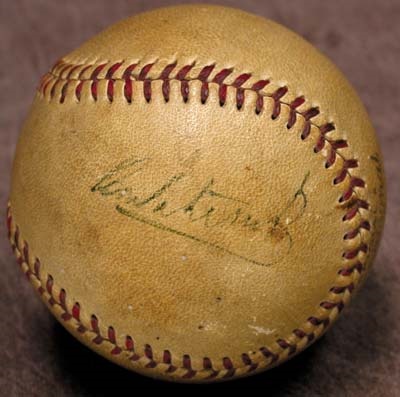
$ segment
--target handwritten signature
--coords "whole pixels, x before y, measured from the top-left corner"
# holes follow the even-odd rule
[[[143,193],[143,181],[151,168],[153,160],[149,158],[131,157],[121,162],[102,176],[95,185],[91,187],[91,191],[105,197],[111,197],[118,213],[142,223],[213,248],[256,265],[267,266],[272,264],[257,260],[248,255],[244,255],[231,249],[225,244],[208,239],[208,234],[203,230],[219,228],[230,229],[236,232],[247,232],[247,238],[257,235],[265,241],[271,239],[286,243],[287,250],[291,249],[293,240],[289,227],[303,215],[307,206],[307,198],[305,187],[311,172],[305,174],[298,188],[294,190],[293,195],[284,203],[280,212],[270,216],[261,216],[251,212],[251,203],[229,195],[218,189],[218,182],[212,177],[205,179],[198,189],[193,190],[193,182],[188,174],[184,172],[173,173],[162,181],[156,189],[152,188],[147,194]],[[201,232],[197,233],[190,232],[173,226],[174,223],[196,225]]]

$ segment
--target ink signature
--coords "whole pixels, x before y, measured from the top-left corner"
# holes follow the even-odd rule
[[[163,231],[172,233],[197,243],[205,245],[253,264],[267,267],[273,263],[257,260],[248,255],[237,252],[226,244],[208,238],[210,234],[207,230],[218,228],[229,229],[236,233],[245,234],[244,238],[252,239],[254,235],[265,241],[273,239],[284,243],[289,252],[293,243],[290,226],[303,216],[307,205],[307,196],[305,188],[311,172],[306,173],[290,198],[283,203],[281,212],[272,215],[262,216],[253,211],[251,203],[251,197],[246,201],[225,193],[218,186],[218,182],[213,177],[205,178],[197,189],[193,189],[193,181],[190,175],[184,172],[176,172],[165,178],[153,189],[147,185],[155,185],[153,178],[144,188],[144,180],[149,173],[154,162],[151,158],[131,157],[121,162],[102,176],[91,189],[92,193],[97,193],[104,197],[112,198],[116,211],[125,216]],[[189,230],[185,230],[184,224],[193,226]],[[179,228],[173,224],[180,224]]]

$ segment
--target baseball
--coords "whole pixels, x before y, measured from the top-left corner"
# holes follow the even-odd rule
[[[258,373],[280,364],[302,351],[327,331],[361,285],[372,264],[382,231],[385,209],[385,189],[381,155],[371,122],[357,94],[334,64],[301,37],[274,22],[235,9],[204,5],[168,7],[134,16],[112,26],[61,59],[42,78],[17,144],[7,216],[10,242],[21,268],[57,320],[78,340],[106,358],[129,369],[151,377],[180,382],[206,382],[226,380]]]

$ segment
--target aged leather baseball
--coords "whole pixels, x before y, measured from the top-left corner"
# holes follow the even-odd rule
[[[302,351],[330,327],[368,273],[376,251],[384,219],[385,191],[381,156],[369,118],[354,90],[333,64],[299,36],[274,22],[234,9],[198,5],[159,9],[124,20],[99,34],[62,59],[43,77],[18,143],[13,171],[8,218],[11,243],[23,270],[57,319],[80,341],[103,356],[127,368],[149,376],[176,381],[216,381],[252,374],[273,367]]]

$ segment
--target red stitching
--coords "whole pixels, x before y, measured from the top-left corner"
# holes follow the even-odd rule
[[[310,108],[304,112],[303,111],[302,115],[306,121],[308,121],[313,118],[317,116],[320,112],[318,108],[314,107]]]
[[[329,150],[327,158],[325,163],[325,167],[328,168],[329,168],[335,164],[336,160],[336,151],[331,147]]]
[[[72,310],[72,316],[78,321],[80,321],[80,304],[77,302],[73,305]]]
[[[60,70],[59,75],[62,78],[66,70],[71,69],[75,68],[74,67],[74,65],[70,64],[66,64],[66,66],[65,66]],[[68,74],[69,76],[69,73]]]
[[[66,291],[61,289],[58,296],[58,302],[54,296],[54,278],[49,274],[46,282],[46,290],[49,296],[48,301],[51,305],[58,305],[63,311],[60,318],[64,321],[76,321],[78,332],[83,333],[90,331],[96,335],[91,341],[95,344],[100,344],[106,341],[114,346],[110,351],[110,355],[117,355],[125,351],[129,353],[131,361],[136,361],[141,358],[135,351],[135,344],[133,339],[130,335],[125,336],[125,346],[119,346],[117,340],[115,329],[111,326],[107,327],[107,336],[102,336],[100,332],[99,321],[95,314],[91,314],[90,325],[91,329],[85,328],[80,319],[81,305],[77,302],[73,303],[70,314],[66,301]],[[238,368],[234,366],[231,358],[225,356],[222,361],[223,370],[215,370],[210,358],[203,357],[203,370],[211,373],[205,379],[211,379],[221,375],[222,379],[234,376]],[[18,262],[22,265],[29,257],[29,245],[24,241],[21,252],[16,242],[20,240],[19,228],[15,227],[14,233],[12,233],[12,222],[11,209],[8,207],[7,223],[13,249],[17,257],[24,259]],[[193,369],[190,355],[186,354],[182,357],[182,367],[187,372],[181,376],[185,379],[191,379],[196,376],[198,371]],[[152,346],[147,343],[144,347],[144,355],[148,360],[146,368],[152,369],[157,367],[159,363],[155,361]],[[170,373],[175,372],[178,368],[172,364],[172,356],[170,350],[164,350],[162,363],[167,365],[165,372]],[[288,356],[297,352],[297,345],[282,339],[277,339],[276,343],[283,351],[288,350]],[[25,268],[25,273],[40,282],[40,259],[34,258],[33,270]],[[255,371],[260,364],[252,361],[248,353],[242,353],[241,359],[248,372]],[[267,347],[261,347],[259,350],[265,358],[269,360],[269,367],[279,360],[279,355],[272,352]],[[312,316],[307,321],[316,328],[322,325],[325,329],[330,323],[330,318],[319,318]],[[300,329],[294,329],[293,334],[299,339],[307,338],[307,343],[312,342],[315,338],[314,332],[308,333]],[[334,302],[324,301],[319,305],[326,310],[337,308],[340,312],[344,306],[344,301]],[[338,271],[341,276],[349,276],[355,271],[362,272],[363,266],[359,261],[356,265]],[[352,292],[354,285],[352,281],[349,285],[332,287],[330,291],[334,294],[342,294],[347,291]],[[41,296],[44,291],[41,286],[37,288]]]
[[[112,79],[114,74],[120,67],[123,63],[121,62],[117,62],[109,68],[106,75],[106,79]]]
[[[233,87],[236,88],[236,106],[239,111],[242,107],[244,103],[245,97],[245,91],[242,87],[242,86],[245,82],[251,78],[251,74],[246,73],[238,76],[232,84]]]
[[[364,267],[362,263],[361,262],[357,262],[356,264],[347,268],[340,269],[338,273],[339,275],[344,276],[346,277],[351,275],[354,271],[358,271],[356,272],[360,273],[362,272]]]
[[[162,89],[162,91],[165,102],[169,102],[170,88],[170,75],[175,67],[177,66],[177,62],[170,64],[165,67],[160,76],[160,79],[163,80]]]
[[[222,107],[226,103],[228,86],[236,89],[236,106],[240,110],[244,104],[246,91],[250,90],[256,93],[255,113],[259,115],[264,111],[264,96],[273,99],[272,119],[276,119],[280,116],[282,106],[288,106],[289,112],[286,128],[291,129],[300,117],[304,119],[304,125],[300,136],[303,141],[310,136],[312,127],[316,127],[319,132],[314,148],[315,153],[321,152],[328,144],[325,166],[330,169],[340,158],[343,164],[333,181],[334,186],[348,181],[338,201],[347,207],[347,211],[342,218],[343,222],[350,222],[358,215],[358,222],[342,237],[347,241],[360,238],[358,245],[343,252],[344,261],[358,260],[339,270],[339,276],[349,277],[355,272],[361,273],[365,267],[357,258],[369,250],[362,237],[363,231],[370,231],[371,225],[364,217],[362,211],[369,211],[369,204],[358,196],[356,189],[364,189],[366,185],[364,180],[351,174],[351,170],[359,167],[357,159],[345,158],[341,151],[349,146],[345,139],[329,140],[329,134],[336,129],[333,122],[318,125],[311,120],[320,114],[319,107],[313,107],[300,111],[306,100],[302,95],[289,103],[282,101],[289,89],[285,86],[281,87],[269,94],[262,91],[271,81],[266,79],[255,82],[249,89],[243,86],[253,76],[249,73],[243,73],[234,78],[231,84],[224,83],[233,72],[232,67],[219,70],[211,80],[216,64],[203,66],[196,77],[188,77],[196,64],[184,65],[173,75],[177,62],[170,63],[161,72],[158,78],[148,77],[154,63],[146,64],[134,75],[138,63],[129,65],[122,71],[122,78],[114,77],[124,62],[115,63],[105,70],[104,78],[98,76],[106,69],[107,63],[96,65],[74,65],[59,61],[48,74],[43,77],[37,90],[45,97],[50,86],[50,99],[55,98],[58,84],[62,84],[58,100],[63,104],[72,91],[79,103],[85,83],[90,84],[90,95],[96,101],[98,97],[98,83],[102,80],[107,81],[107,97],[111,104],[116,94],[114,88],[116,80],[123,81],[123,96],[128,103],[132,102],[134,81],[143,81],[143,96],[148,103],[152,98],[152,81],[162,80],[162,94],[166,103],[170,99],[170,80],[178,80],[181,85],[181,95],[184,102],[189,101],[190,89],[189,81],[196,80],[202,82],[200,94],[201,103],[206,103],[210,93],[209,84],[217,84],[219,102]],[[50,305],[59,305],[63,311],[61,318],[65,321],[76,320],[78,332],[94,332],[93,343],[100,344],[106,341],[115,347],[109,352],[115,356],[123,351],[130,352],[130,361],[138,361],[141,357],[136,353],[134,339],[128,335],[124,338],[124,346],[118,346],[116,332],[112,326],[107,327],[107,336],[101,335],[98,318],[93,313],[90,322],[91,329],[87,329],[80,320],[81,305],[76,301],[69,312],[66,301],[67,292],[61,288],[56,301],[53,290],[54,281],[52,276],[48,274],[46,284],[38,286],[38,292],[42,295],[47,291]],[[29,245],[24,241],[22,252],[19,248],[21,245],[19,229],[16,225],[13,234],[11,211],[8,207],[7,218],[8,235],[19,264],[29,263]],[[203,370],[210,372],[209,379],[217,376],[224,371],[224,377],[234,376],[237,369],[229,357],[224,357],[221,364],[224,370],[214,370],[211,358],[203,357]],[[191,379],[199,372],[193,369],[190,356],[186,354],[182,358],[182,368],[187,369],[182,378]],[[34,277],[41,283],[39,258],[33,258],[33,270],[29,268],[24,271],[28,278]],[[340,312],[346,303],[341,299],[337,301],[324,301],[320,303],[320,308],[330,311],[337,308]],[[167,365],[166,373],[175,372],[178,367],[172,365],[172,356],[170,350],[164,350],[162,363]],[[331,287],[330,291],[334,296],[353,291],[355,283],[351,282],[347,285]],[[297,345],[279,338],[276,343],[283,351],[288,350],[288,355],[296,353]],[[279,354],[274,353],[264,346],[258,350],[269,362],[268,367],[279,359]],[[158,364],[154,359],[152,347],[147,344],[144,348],[144,355],[148,360],[147,368],[155,368]],[[327,327],[330,323],[329,317],[319,318],[312,316],[306,321],[315,327]],[[307,344],[316,338],[314,332],[308,333],[300,329],[295,329],[292,334],[299,339],[307,338]],[[258,363],[253,362],[246,352],[240,356],[249,373],[258,368]],[[71,91],[68,87],[72,82],[76,82],[75,90]],[[94,68],[89,78],[85,78],[87,71]],[[72,77],[81,68],[77,78]]]
[[[266,347],[262,347],[259,349],[262,354],[263,354],[265,358],[270,359],[271,359],[271,364],[277,361],[278,361],[279,357],[278,355],[272,352],[268,349]]]
[[[193,378],[196,374],[198,372],[192,369],[191,359],[190,355],[186,354],[183,357],[183,363],[182,367],[186,369],[187,371],[185,375],[183,375],[183,378],[188,379],[189,379]]]
[[[251,372],[257,369],[258,367],[258,363],[253,363],[253,362],[250,357],[247,353],[243,353],[241,357],[243,362],[245,366],[249,366],[249,368],[248,372]]]
[[[271,117],[273,120],[277,119],[280,114],[281,110],[281,104],[282,106],[281,98],[286,95],[287,91],[288,93],[288,88],[285,86],[277,89],[271,96],[274,101],[274,105],[273,110]]]
[[[325,328],[330,324],[330,320],[329,317],[324,319],[321,319],[314,316],[312,316],[308,318],[308,322],[312,324],[313,326],[317,327],[321,325]]]
[[[290,343],[283,339],[278,339],[277,342],[280,347],[285,350],[286,349],[288,349],[288,354],[291,355],[295,353],[297,349],[296,346],[296,345]]]

